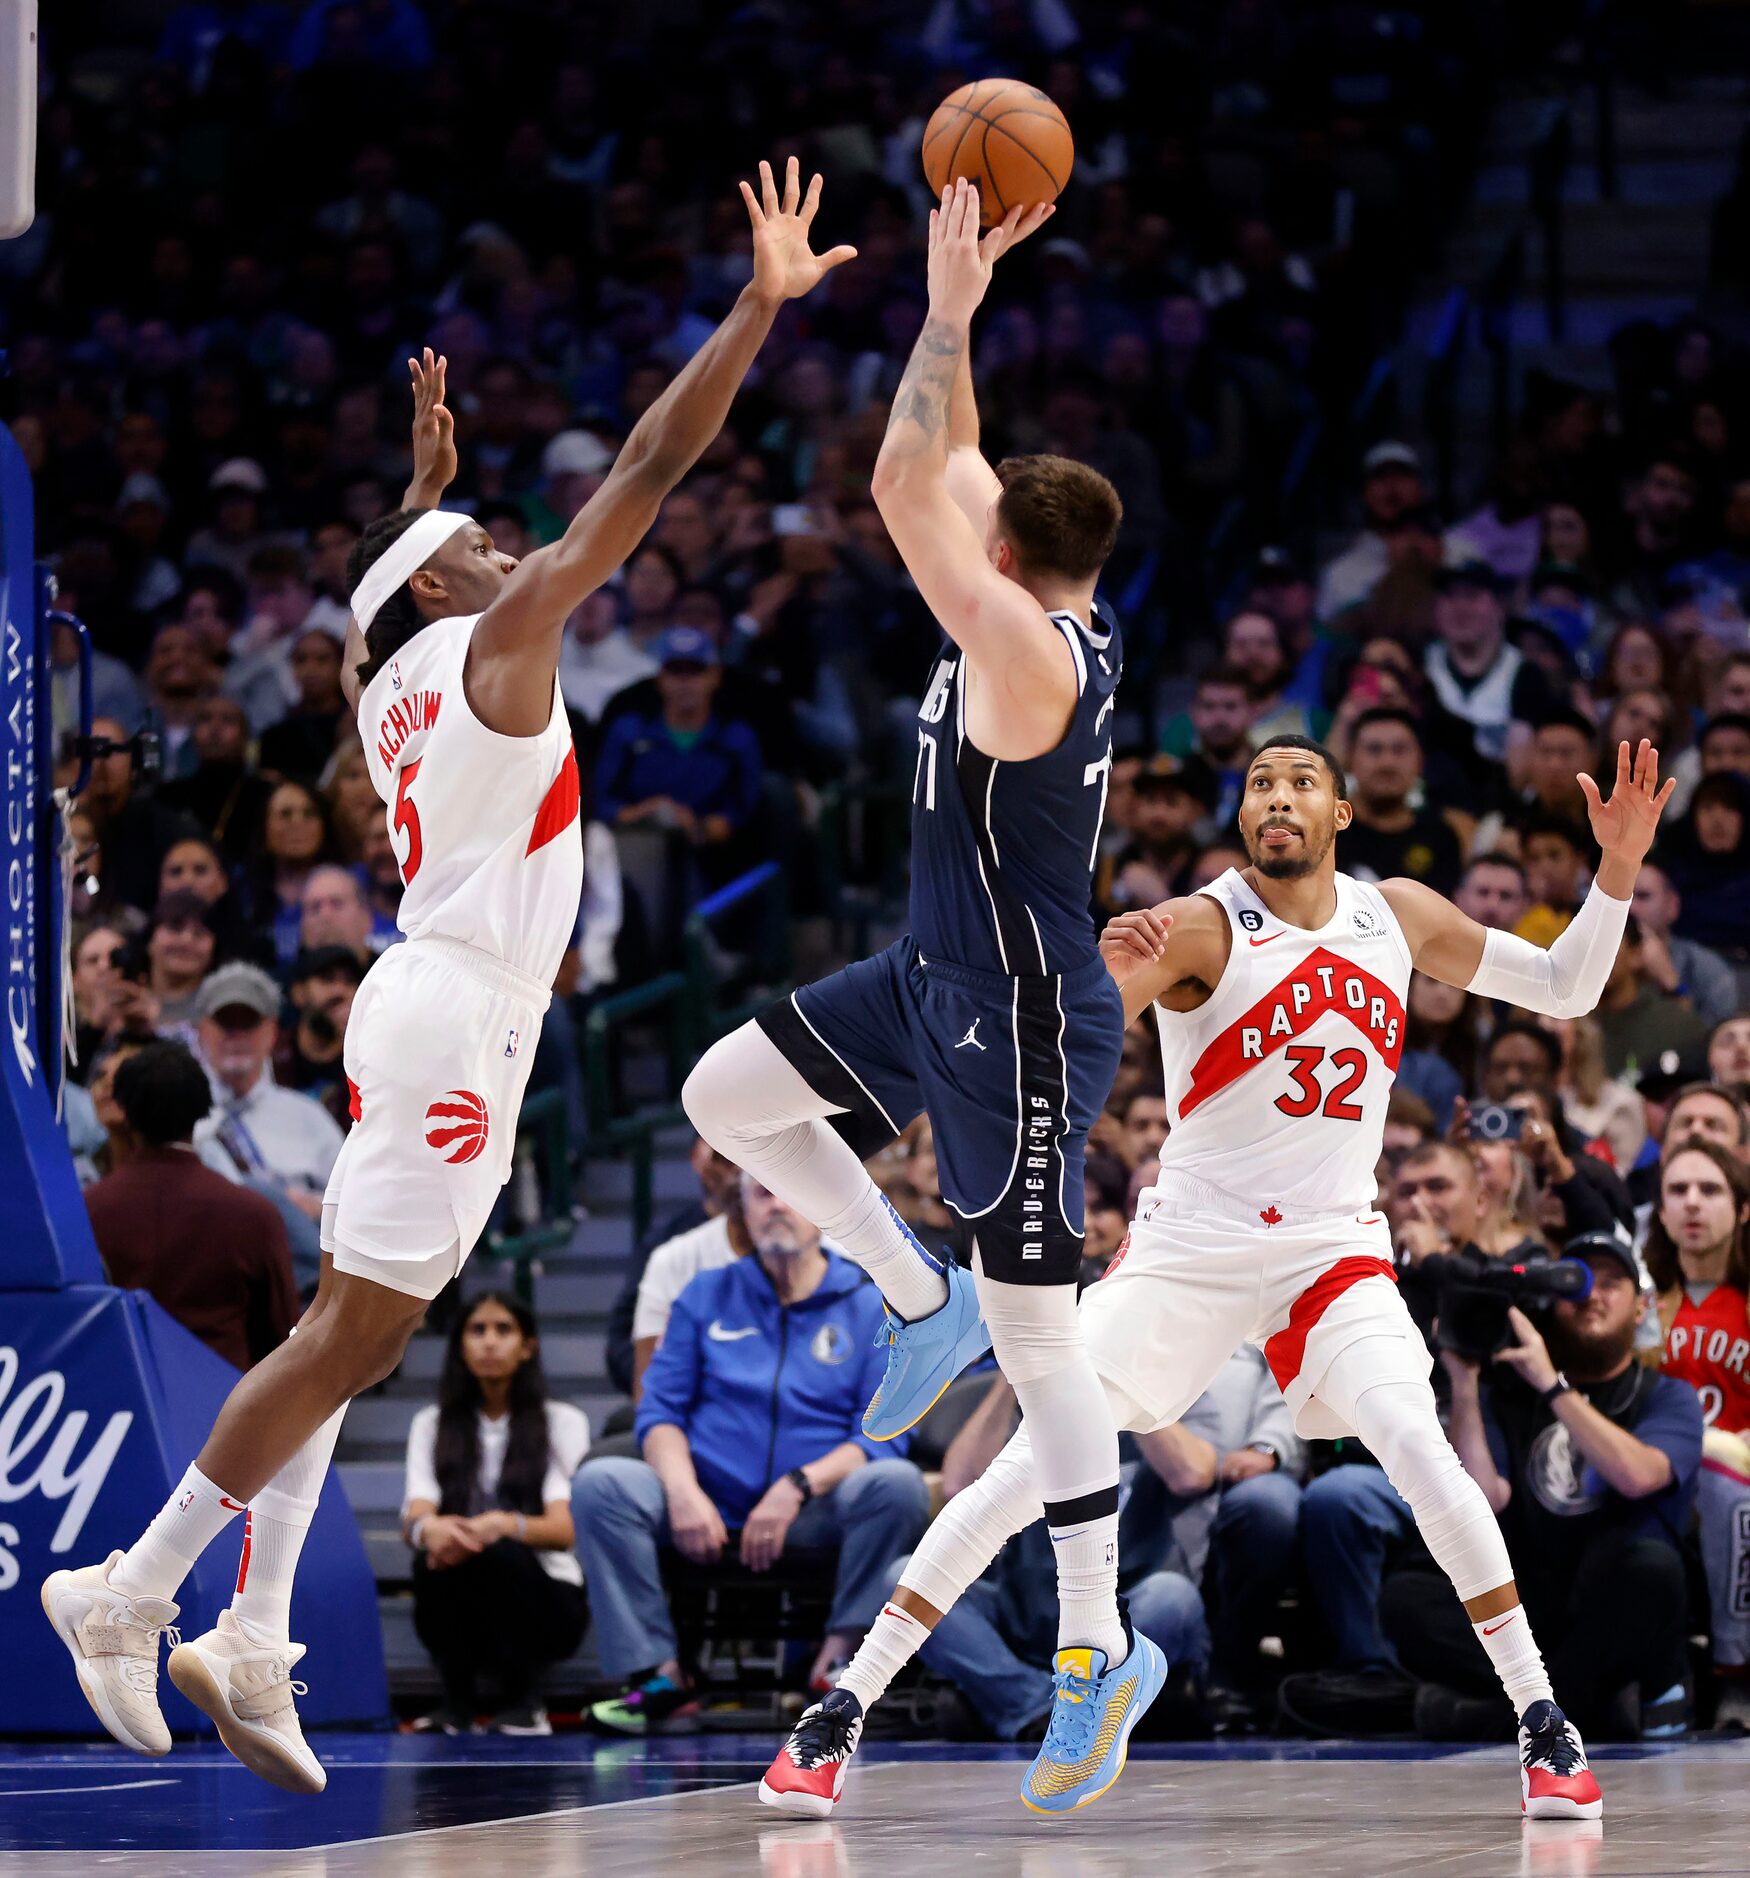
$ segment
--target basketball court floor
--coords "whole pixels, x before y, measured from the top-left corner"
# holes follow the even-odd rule
[[[858,1757],[837,1816],[827,1822],[790,1821],[758,1805],[755,1788],[774,1746],[768,1737],[719,1735],[621,1745],[573,1735],[535,1742],[356,1734],[319,1736],[331,1783],[321,1799],[292,1799],[261,1784],[214,1746],[186,1747],[155,1763],[106,1747],[0,1747],[0,1874],[261,1878],[555,1878],[577,1874],[869,1878],[947,1871],[957,1878],[1518,1878],[1675,1878],[1689,1874],[1750,1874],[1750,1740],[1602,1750],[1594,1757],[1609,1809],[1602,1824],[1521,1823],[1511,1748],[1437,1750],[1418,1745],[1275,1743],[1141,1746],[1117,1788],[1084,1814],[1048,1821],[1024,1810],[1015,1795],[1026,1753],[1013,1749],[873,1744]]]

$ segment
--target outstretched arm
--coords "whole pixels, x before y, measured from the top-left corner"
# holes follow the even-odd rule
[[[983,540],[992,505],[1001,493],[1001,484],[981,449],[980,424],[972,373],[970,344],[960,354],[948,405],[948,453],[946,477],[950,495]],[[1024,211],[1013,210],[1002,225],[1006,238],[992,258],[1008,252],[1044,225],[1055,213],[1055,204],[1037,204]]]
[[[447,359],[426,346],[420,359],[408,359],[415,405],[412,429],[413,475],[402,499],[401,510],[436,508],[460,466],[455,445],[453,417],[445,402]],[[355,620],[350,620],[343,659],[342,688],[349,707],[356,711],[359,690],[357,670],[369,657],[365,639]]]
[[[755,276],[723,323],[634,427],[608,476],[558,542],[526,557],[482,617],[470,641],[468,693],[493,721],[538,717],[534,730],[544,725],[565,621],[578,604],[626,560],[653,523],[663,499],[693,466],[722,427],[745,375],[784,301],[806,294],[828,270],[854,257],[855,249],[842,245],[818,257],[809,250],[809,231],[820,201],[821,178],[816,174],[802,200],[797,161],[791,158],[781,201],[769,164],[761,162],[761,194],[741,184],[753,229]]]
[[[1535,1012],[1564,1018],[1585,1015],[1596,1006],[1620,948],[1636,878],[1675,782],[1658,783],[1658,752],[1644,738],[1632,760],[1628,743],[1619,745],[1617,773],[1611,796],[1605,800],[1590,774],[1578,777],[1602,855],[1590,892],[1571,922],[1547,950],[1507,932],[1484,928],[1423,884],[1405,878],[1386,882],[1381,888],[1405,932],[1416,969],[1449,984]]]
[[[970,320],[986,289],[994,262],[1020,222],[1017,214],[979,241],[977,190],[961,179],[931,214],[929,245],[930,309],[896,396],[872,481],[872,494],[910,574],[943,629],[966,653],[979,677],[1004,689],[1004,709],[1024,726],[1048,727],[1046,747],[1057,738],[1074,695],[1074,674],[1059,634],[1035,599],[989,565],[984,536],[949,486],[950,412],[958,384],[970,393]],[[962,437],[977,419],[969,398],[959,419]]]

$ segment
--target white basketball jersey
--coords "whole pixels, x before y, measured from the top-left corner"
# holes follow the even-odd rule
[[[575,931],[583,874],[579,776],[569,724],[555,680],[552,715],[539,736],[511,737],[492,731],[472,712],[464,692],[463,672],[476,615],[438,620],[421,629],[371,682],[360,698],[358,720],[373,783],[382,798],[405,888],[397,923],[410,940],[436,935],[464,942],[550,986]]]
[[[1281,923],[1234,869],[1203,890],[1224,912],[1232,929],[1229,961],[1209,1001],[1191,1012],[1158,1009],[1170,1128],[1161,1164],[1268,1208],[1272,1202],[1308,1209],[1359,1210],[1373,1206],[1388,1100],[1403,1046],[1411,955],[1399,925],[1378,888],[1336,875],[1336,908],[1330,923],[1312,932]]]

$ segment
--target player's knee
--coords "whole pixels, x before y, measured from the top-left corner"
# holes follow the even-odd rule
[[[680,1100],[689,1119],[702,1138],[721,1149],[734,1139],[739,1112],[744,1112],[746,1092],[746,1065],[739,1064],[738,1031],[718,1040],[699,1058],[683,1084]]]
[[[1357,1432],[1400,1495],[1413,1502],[1419,1493],[1462,1466],[1440,1424],[1432,1390],[1425,1381],[1417,1385],[1384,1385],[1362,1396],[1356,1407]]]

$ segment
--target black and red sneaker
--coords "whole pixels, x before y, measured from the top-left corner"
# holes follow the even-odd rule
[[[1530,1705],[1521,1719],[1518,1739],[1522,1771],[1522,1813],[1529,1818],[1558,1819],[1599,1819],[1603,1812],[1602,1794],[1589,1768],[1583,1743],[1577,1730],[1552,1701],[1541,1700]]]
[[[859,1699],[848,1690],[836,1689],[805,1710],[759,1786],[761,1802],[789,1814],[813,1817],[829,1816],[842,1791],[848,1764],[861,1739],[864,1713]]]

